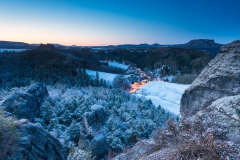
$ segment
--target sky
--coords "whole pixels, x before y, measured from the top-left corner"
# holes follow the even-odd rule
[[[66,45],[95,46],[125,44],[137,44],[146,43],[151,44],[155,43],[164,44],[178,44],[185,43],[193,39],[213,39],[218,43],[225,44],[235,40],[240,39],[240,0],[120,0],[27,0],[0,0],[0,40],[25,42],[30,43],[56,43]]]

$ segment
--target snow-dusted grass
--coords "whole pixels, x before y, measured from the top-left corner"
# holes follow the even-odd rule
[[[114,67],[120,68],[125,70],[129,67],[127,65],[116,62],[108,62],[108,65]]]
[[[137,92],[138,97],[143,95],[146,99],[151,99],[151,100],[155,106],[158,106],[159,105],[165,109],[177,115],[178,115],[181,113],[179,112],[180,108],[180,100],[183,93],[185,89],[189,87],[189,85],[185,85],[172,83],[159,81],[154,81],[156,82],[151,82],[145,85],[139,90]]]
[[[98,71],[100,80],[101,78],[107,81],[108,82],[112,83],[113,79],[119,74],[115,74],[104,72],[99,72]],[[86,69],[86,73],[91,76],[94,76],[95,78],[96,74],[97,71],[90,70]]]

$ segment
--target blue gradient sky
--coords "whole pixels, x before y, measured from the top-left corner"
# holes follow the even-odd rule
[[[19,41],[30,43],[58,43],[66,45],[98,45],[121,44],[129,44],[149,43],[170,44],[185,43],[190,40],[200,38],[215,39],[216,42],[224,44],[240,38],[240,0],[149,0],[147,1],[135,0],[58,0],[0,0],[0,40]]]

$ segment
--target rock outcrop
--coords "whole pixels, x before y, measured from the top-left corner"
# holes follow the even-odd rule
[[[164,159],[239,159],[240,141],[240,53],[240,40],[221,47],[221,52],[208,65],[201,73],[197,79],[193,83],[184,93],[181,100],[180,112],[182,116],[181,122],[179,126],[168,125],[165,130],[162,130],[156,134],[157,139],[159,150],[155,151],[149,147],[150,142],[148,139],[147,143],[140,145],[138,143],[131,149],[115,158],[116,159],[121,158],[126,160],[131,159],[149,159],[153,160]],[[139,151],[147,154],[135,154]]]
[[[40,106],[45,100],[49,100],[50,99],[48,91],[46,87],[46,86],[43,85],[43,84],[36,82],[29,86],[28,90],[25,92],[28,93],[34,96],[39,104]]]
[[[0,104],[1,108],[13,114],[18,118],[24,118],[28,119],[32,122],[33,122],[35,118],[39,117],[39,109],[41,105],[45,100],[50,99],[48,92],[45,86],[39,83],[33,83],[25,93],[16,93],[8,97],[3,101]]]
[[[53,137],[48,131],[44,130],[40,124],[36,124],[28,123],[28,121],[20,120],[15,123],[17,123],[19,132],[17,149],[14,153],[14,154],[7,158],[15,160],[22,159],[24,159],[53,160],[63,160],[67,159],[67,151],[62,145],[57,138]]]
[[[221,49],[221,53],[216,56],[204,69],[196,80],[192,84],[184,93],[181,100],[181,106],[180,113],[184,116],[192,116],[197,113],[197,112],[206,108],[214,101],[220,98],[228,96],[232,96],[240,94],[240,51],[239,47],[240,45],[240,41],[235,41],[231,43],[222,47]]]
[[[143,140],[141,141],[140,141],[132,148],[128,150],[124,153],[117,156],[112,159],[115,160],[120,160],[118,159],[125,160],[136,160],[149,154],[152,153],[157,150],[157,144],[156,146],[155,142],[147,140]]]
[[[207,123],[211,125],[209,127],[216,125],[216,124],[222,126],[226,131],[227,129],[226,136],[227,139],[236,143],[240,143],[240,93],[239,95],[226,97],[219,99],[215,101],[209,106],[204,110],[200,111],[194,116],[191,118],[193,119],[196,117],[203,119],[203,123]]]
[[[220,53],[240,53],[240,40],[235,40],[237,41],[233,41],[233,42],[223,46],[220,50]]]

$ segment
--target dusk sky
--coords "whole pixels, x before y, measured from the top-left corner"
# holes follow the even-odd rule
[[[176,44],[185,43],[192,39],[214,39],[215,42],[224,44],[240,38],[240,0],[144,0],[90,0],[0,0],[0,40],[27,42],[28,43],[57,43],[65,45],[80,45],[84,46],[95,45],[138,44],[143,43]]]

